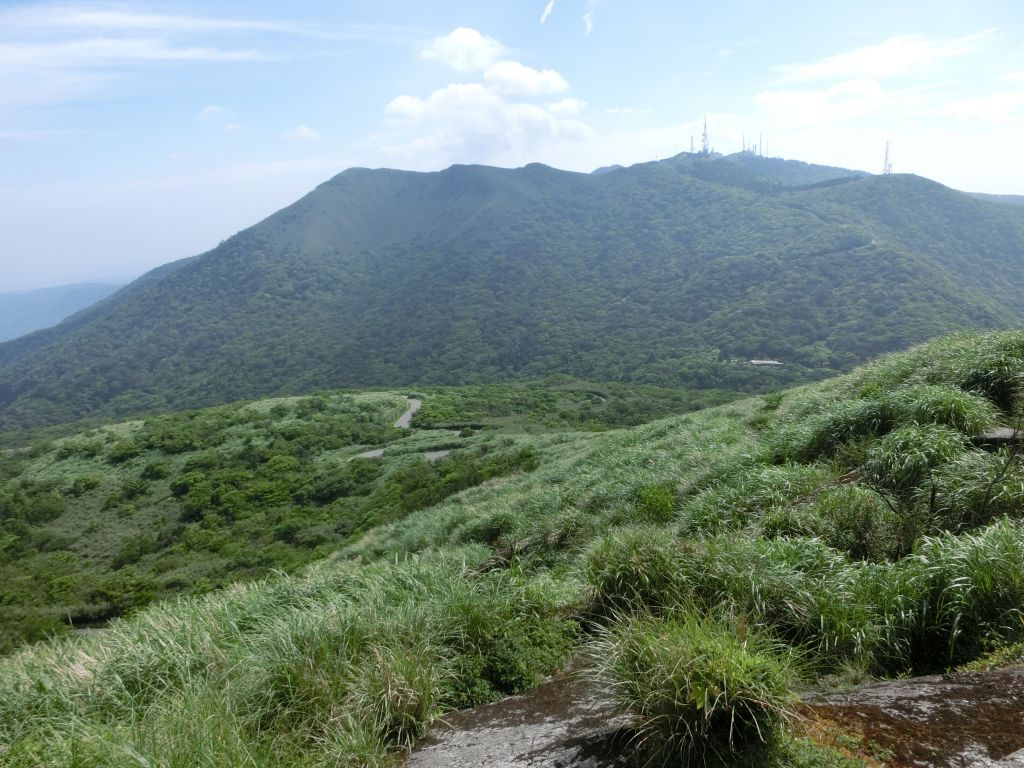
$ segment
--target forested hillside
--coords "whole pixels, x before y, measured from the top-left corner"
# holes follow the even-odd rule
[[[73,314],[107,297],[116,291],[120,285],[81,283],[15,293],[0,294],[0,341],[7,341],[37,330],[53,326]]]
[[[595,175],[564,172],[536,164],[513,170],[459,165],[434,174],[352,168],[322,185],[301,200],[199,257],[167,267],[137,282],[100,307],[55,328],[0,346],[0,426],[4,428],[201,405],[329,387],[472,383],[562,373],[584,378],[761,391],[843,369],[870,356],[957,329],[1014,326],[1024,313],[1024,209],[985,202],[914,176],[865,177],[836,169],[744,156],[683,156]],[[785,365],[772,369],[751,367],[748,358],[775,358]]]

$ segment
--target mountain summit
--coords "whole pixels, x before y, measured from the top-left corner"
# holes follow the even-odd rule
[[[830,373],[876,354],[957,329],[1015,326],[1024,315],[1024,208],[987,202],[911,175],[878,176],[746,154],[727,156],[684,155],[597,174],[571,173],[536,164],[514,169],[456,165],[434,174],[354,168],[339,174],[293,204],[199,256],[156,269],[108,300],[48,330],[0,345],[0,427],[53,423],[82,417],[205,405],[243,398],[331,387],[460,383],[563,373],[590,379],[754,388]],[[749,358],[781,360],[784,366],[749,366]]]

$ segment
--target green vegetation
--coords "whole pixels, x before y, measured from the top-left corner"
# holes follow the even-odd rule
[[[16,644],[75,626],[94,625],[163,597],[200,592],[277,570],[288,572],[332,552],[353,535],[438,502],[463,489],[514,471],[531,471],[538,464],[533,445],[527,440],[484,434],[463,438],[450,432],[409,435],[390,426],[404,408],[404,397],[389,393],[317,395],[162,416],[79,434],[7,459],[0,492],[0,653]],[[382,445],[385,454],[371,461],[355,458],[359,451]],[[453,451],[430,462],[423,454],[443,447]]]
[[[467,438],[429,430],[387,440],[384,454],[411,455],[420,440],[479,440],[515,463],[527,448],[531,466],[464,489],[427,508],[396,511],[353,532],[337,553],[300,574],[280,575],[133,611],[103,632],[26,646],[0,662],[0,743],[5,765],[397,765],[404,750],[442,713],[531,686],[574,656],[587,662],[633,719],[644,758],[661,764],[700,763],[788,767],[852,765],[842,754],[816,745],[788,717],[798,684],[937,671],[979,659],[1016,658],[1024,638],[1024,468],[1018,445],[992,445],[983,434],[989,427],[1019,424],[1024,403],[1024,332],[950,337],[874,362],[838,379],[620,430],[518,434],[498,430]],[[41,519],[91,493],[112,494],[105,477],[132,468],[117,485],[123,499],[137,492],[127,482],[145,470],[152,485],[183,476],[175,457],[189,455],[201,477],[219,477],[209,445],[185,455],[111,448],[162,432],[147,424],[117,426],[96,454],[80,497],[40,490],[30,506]],[[263,513],[261,496],[242,501],[225,488],[212,518]],[[60,446],[8,456],[4,471],[21,473]],[[379,394],[379,412],[401,410],[399,397]],[[151,545],[138,538],[122,556],[128,560]],[[352,395],[329,395],[328,412]],[[168,445],[191,442],[180,433]]]
[[[640,719],[639,748],[649,754],[648,764],[670,766],[728,763],[732,756],[771,745],[781,724],[793,716],[789,708],[794,698],[788,687],[793,677],[787,666],[786,654],[736,621],[723,622],[700,619],[691,612],[676,618],[643,618],[618,623],[609,636],[592,644],[602,676],[614,681],[613,696]]]
[[[177,413],[82,432],[9,454],[0,476],[0,652],[71,627],[93,626],[161,598],[203,592],[276,570],[288,572],[330,554],[365,530],[433,505],[462,490],[508,474],[535,470],[542,445],[563,440],[566,427],[603,431],[630,419],[693,409],[698,403],[725,399],[724,393],[696,393],[619,385],[599,388],[561,380],[553,385],[430,388],[423,409],[429,431],[411,432],[391,428],[406,403],[399,393],[326,393]],[[370,449],[382,452],[374,459],[356,458]]]
[[[862,177],[835,169],[741,155],[727,158],[683,156],[597,175],[568,173],[537,165],[514,170],[459,165],[435,174],[350,168],[294,204],[195,259],[168,265],[54,329],[0,345],[0,431],[66,422],[85,417],[122,417],[338,387],[450,385],[534,380],[561,373],[582,379],[760,392],[834,374],[870,357],[958,330],[1015,327],[1024,315],[1024,208],[986,202],[913,176]],[[784,366],[750,366],[751,358],[778,358]]]
[[[492,384],[458,387],[430,387],[419,390],[424,396],[422,408],[413,417],[413,427],[429,429],[509,429],[516,432],[561,429],[603,430],[615,427],[636,426],[668,415],[710,407],[736,399],[737,393],[712,389],[693,390],[673,389],[644,385],[614,383],[598,384],[580,382],[564,377],[551,377],[543,382],[516,385]]]

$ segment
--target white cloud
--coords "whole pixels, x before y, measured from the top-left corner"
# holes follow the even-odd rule
[[[387,42],[406,45],[423,34],[404,26],[369,24],[331,24],[319,20],[315,23],[307,23],[269,19],[248,19],[138,12],[123,10],[92,8],[79,8],[72,5],[39,4],[0,10],[0,30],[6,31],[15,30],[22,37],[31,32],[53,33],[86,31],[155,33],[162,35],[196,34],[216,32],[261,34],[268,33],[329,40],[353,40]]]
[[[553,11],[555,2],[555,0],[548,0],[540,18],[540,24],[544,24]]]
[[[587,0],[587,8],[582,17],[582,20],[584,25],[585,35],[588,36],[593,32],[593,25],[594,15],[596,11],[597,4],[597,0]]]
[[[479,82],[455,83],[436,89],[424,98],[408,94],[399,95],[386,105],[380,133],[371,141],[370,149],[386,163],[422,169],[443,167],[452,163],[474,162],[504,165],[535,161],[546,153],[576,147],[594,135],[591,128],[576,118],[586,103],[572,97],[546,103],[537,103],[569,89],[568,81],[554,69],[538,69],[504,57],[506,49],[499,41],[471,28],[460,27],[443,37],[436,38],[420,50],[424,58],[441,61],[461,72],[479,72]]]
[[[958,100],[945,105],[943,110],[944,114],[958,120],[1010,125],[1021,121],[1024,116],[1024,89],[990,94]]]
[[[191,61],[224,62],[251,61],[265,59],[264,55],[252,50],[224,50],[208,47],[181,47],[172,45],[163,40],[148,38],[100,38],[86,39],[52,43],[16,43],[0,44],[0,71],[23,72],[30,70],[50,70],[94,67],[133,61]]]
[[[500,42],[471,28],[458,27],[446,36],[436,38],[421,50],[421,56],[426,59],[440,61],[461,72],[466,72],[485,69],[502,56],[505,50]]]
[[[586,106],[586,102],[575,98],[567,98],[556,102],[548,104],[547,107],[550,111],[558,115],[575,116],[579,114]]]
[[[945,60],[967,54],[974,50],[977,42],[991,31],[944,41],[930,40],[919,35],[909,35],[893,37],[879,44],[865,46],[810,62],[786,65],[778,68],[780,73],[779,84],[795,84],[847,79],[854,80],[882,80],[924,69],[928,69]]]
[[[273,22],[215,18],[194,16],[76,8],[72,6],[44,6],[38,7],[26,7],[10,9],[0,13],[0,22],[6,28],[57,28],[80,29],[182,31],[278,31],[288,26]]]
[[[224,125],[222,130],[226,133],[234,133],[240,131],[242,127],[241,123],[232,122]]]
[[[407,119],[414,120],[419,119],[423,115],[425,107],[424,103],[421,99],[407,95],[400,95],[391,101],[385,108],[385,113],[390,116],[401,119]]]
[[[652,110],[648,108],[609,107],[604,110],[606,114],[618,116],[633,116],[646,117],[651,115]]]
[[[195,119],[204,121],[215,120],[224,120],[233,117],[231,111],[219,105],[208,105],[202,109],[196,114]]]
[[[407,167],[426,168],[444,167],[453,163],[484,163],[500,165],[515,165],[535,160],[553,147],[585,141],[593,135],[591,129],[579,120],[560,117],[540,105],[508,101],[502,94],[480,83],[450,85],[432,92],[425,100],[403,94],[388,105],[382,131],[376,142],[377,152],[388,162],[398,162]]]
[[[569,86],[567,82],[557,71],[550,69],[538,70],[512,60],[504,60],[493,63],[484,73],[484,79],[487,84],[504,93],[533,96],[559,93],[568,90]]]
[[[298,125],[293,129],[282,134],[282,138],[286,140],[315,141],[321,138],[320,133],[305,125]]]
[[[873,79],[844,81],[818,89],[787,89],[761,92],[757,97],[757,102],[768,110],[779,123],[791,125],[824,124],[857,118],[876,113],[886,108],[892,99],[884,87]]]

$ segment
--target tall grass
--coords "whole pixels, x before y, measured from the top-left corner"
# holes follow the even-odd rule
[[[599,679],[606,681],[621,709],[635,716],[638,745],[649,766],[729,764],[734,756],[770,745],[782,724],[792,716],[791,705],[794,699],[788,688],[792,677],[784,650],[735,620],[704,618],[685,613],[660,620],[637,618],[620,622],[592,644],[591,651],[597,663]]]
[[[576,629],[564,616],[559,590],[546,590],[507,572],[475,575],[471,566],[481,553],[465,550],[393,563],[326,567],[304,579],[282,578],[208,597],[165,605],[116,624],[104,636],[30,648],[0,664],[0,744],[11,745],[3,756],[6,766],[37,765],[41,754],[74,756],[98,749],[96,761],[114,765],[261,764],[319,764],[316,755],[329,746],[337,755],[347,742],[354,751],[345,760],[368,759],[371,745],[379,760],[411,743],[439,713],[521,690],[563,664]],[[214,712],[206,726],[196,728],[194,717]]]
[[[596,636],[593,657],[624,709],[635,715],[649,756],[665,764],[739,759],[759,752],[785,725],[795,656],[798,674],[898,674],[939,670],[1024,638],[1024,470],[1014,451],[983,453],[970,439],[992,424],[1009,421],[1020,399],[1024,333],[949,338],[870,365],[838,380],[793,390],[764,404],[755,399],[618,433],[545,435],[533,441],[541,461],[536,471],[491,481],[393,524],[374,528],[351,547],[301,577],[280,577],[149,608],[98,635],[40,644],[0,661],[0,762],[7,766],[393,766],[435,717],[530,687]],[[782,737],[783,751],[761,756],[773,766],[796,741]]]

